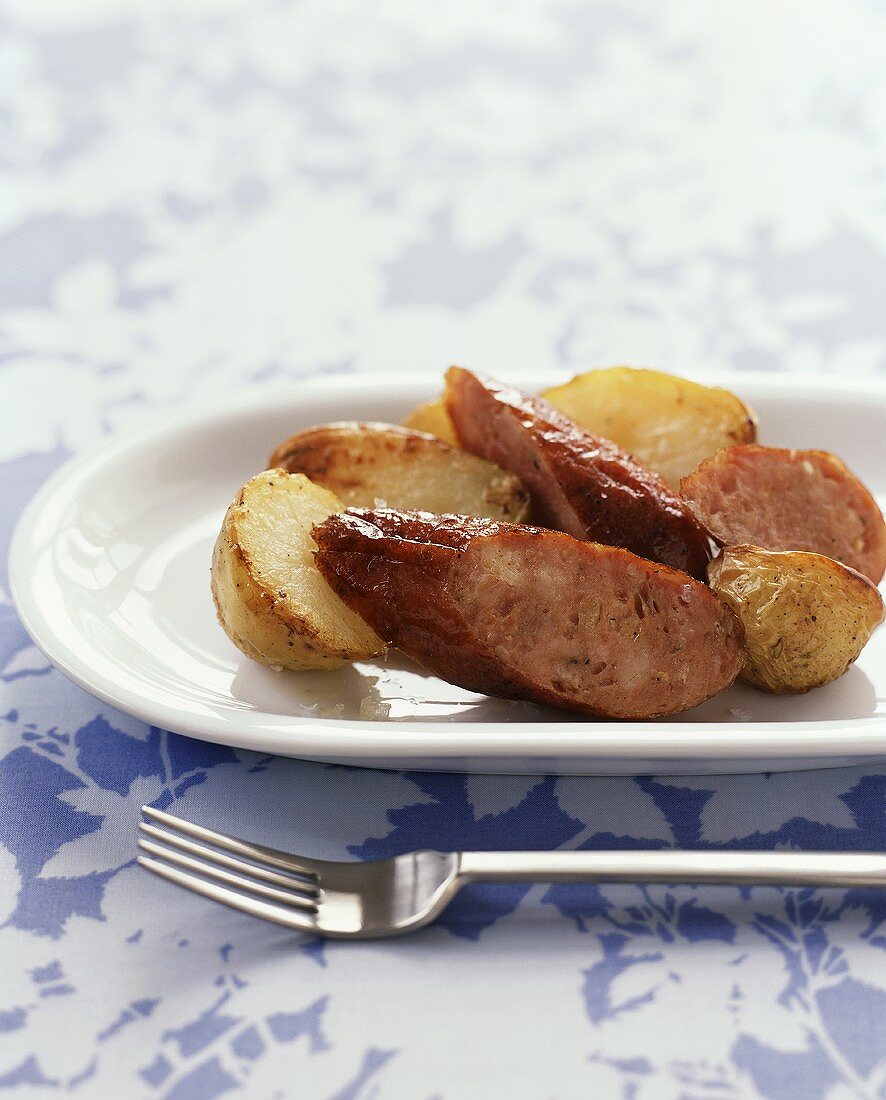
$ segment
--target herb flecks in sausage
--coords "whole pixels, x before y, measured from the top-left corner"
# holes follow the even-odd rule
[[[601,717],[650,718],[687,710],[729,686],[745,662],[743,632],[733,613],[705,586],[664,565],[652,563],[622,549],[580,541],[560,532],[458,516],[359,510],[333,516],[314,529],[318,566],[332,589],[382,637],[435,674],[470,690],[527,700]],[[639,615],[634,595],[639,593],[643,610]]]

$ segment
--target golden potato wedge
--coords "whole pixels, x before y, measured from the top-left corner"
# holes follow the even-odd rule
[[[244,485],[226,513],[213,553],[211,585],[218,618],[229,637],[248,656],[271,667],[301,670],[338,668],[350,661],[370,658],[384,652],[384,643],[329,587],[314,564],[315,544],[310,533],[313,527],[344,507],[334,495],[303,476],[276,469],[259,474]]]
[[[454,445],[460,444],[450,417],[442,399],[438,399],[419,406],[412,410],[403,421],[403,426],[414,430],[426,432]]]
[[[311,428],[288,439],[275,450],[268,464],[303,474],[336,494],[347,507],[376,507],[378,500],[395,509],[462,514],[512,522],[522,522],[528,511],[528,494],[519,479],[492,463],[468,453],[429,434],[397,426],[374,423],[345,422]]]
[[[545,390],[541,396],[592,434],[610,439],[665,478],[676,489],[681,480],[704,459],[722,448],[756,440],[756,416],[745,404],[727,390],[709,387],[658,371],[620,366],[581,373],[568,383]]]
[[[727,547],[708,567],[709,582],[714,591],[734,610],[744,627],[750,656],[741,676],[754,685],[772,693],[801,693],[839,678],[856,659],[877,625],[884,621],[884,603],[879,591],[864,575],[824,555],[799,551],[772,551],[746,545]]]

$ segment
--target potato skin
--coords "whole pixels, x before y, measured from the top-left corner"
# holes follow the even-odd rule
[[[565,384],[545,390],[541,395],[556,408],[592,434],[610,439],[662,477],[674,488],[706,457],[725,447],[755,441],[757,429],[757,415],[736,396],[725,389],[707,386],[659,371],[618,366],[584,372]]]
[[[803,693],[839,678],[856,659],[884,615],[884,602],[877,588],[862,574],[824,555],[800,551],[773,551],[747,545],[728,547],[708,566],[709,583],[718,596],[732,608],[744,626],[749,656],[741,678],[770,693]]]
[[[529,495],[517,477],[498,466],[424,432],[382,423],[343,422],[313,427],[291,437],[275,448],[268,465],[303,474],[336,494],[346,507],[374,507],[380,500],[390,507],[480,516],[519,523],[528,513]]]
[[[262,473],[245,484],[227,510],[213,550],[211,588],[218,620],[234,644],[252,659],[277,669],[310,670],[339,668],[353,660],[366,659],[384,652],[384,643],[327,588],[311,559],[315,548],[310,535],[312,525],[341,508],[341,503],[330,493],[299,476],[277,469]],[[288,544],[301,547],[302,571],[309,573],[308,583],[320,591],[320,606],[299,599],[296,583],[291,592],[274,582],[274,569],[266,569],[267,554],[254,527],[255,514],[267,510],[272,495],[279,499],[282,492],[289,498],[294,519],[280,524],[267,548],[271,556],[279,556]]]
[[[437,399],[418,406],[412,410],[402,421],[403,426],[411,429],[428,433],[458,447],[459,441],[450,417],[442,399]]]
[[[227,519],[215,543],[212,562],[212,594],[218,620],[229,637],[239,649],[252,659],[272,667],[295,669],[338,668],[348,663],[345,657],[325,653],[311,640],[315,634],[304,621],[294,616],[286,620],[269,592],[253,580],[250,557],[226,528],[230,528]]]

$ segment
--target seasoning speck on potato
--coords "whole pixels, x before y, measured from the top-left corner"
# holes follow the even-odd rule
[[[838,679],[857,658],[876,626],[884,620],[884,603],[878,590],[863,574],[821,554],[797,551],[773,551],[747,545],[727,547],[708,567],[709,583],[718,596],[732,608],[744,626],[749,656],[741,677],[754,685],[772,693],[801,693]]]
[[[375,633],[335,595],[316,567],[312,527],[344,507],[338,497],[301,475],[291,475],[279,468],[258,474],[242,487],[226,513],[214,548],[211,577],[212,593],[219,621],[231,640],[248,656],[272,668],[301,670],[338,668],[351,661],[370,658],[383,653],[385,646]]]

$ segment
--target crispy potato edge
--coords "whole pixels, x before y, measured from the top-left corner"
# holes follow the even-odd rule
[[[875,629],[886,619],[886,606],[878,588],[867,577],[852,568],[826,556],[805,551],[770,550],[748,545],[727,547],[707,567],[711,589],[735,611],[745,629],[749,655],[740,678],[770,694],[801,694],[839,679],[857,659]],[[792,585],[773,594],[769,589],[758,612],[752,573],[757,572],[760,585],[777,583],[781,577],[792,577]],[[724,581],[723,574],[732,570],[749,581],[746,593],[737,592],[736,578]],[[779,613],[783,622],[797,627],[782,635],[774,624]],[[835,603],[835,590],[846,595],[842,603]],[[772,570],[778,570],[770,583],[767,578]],[[827,589],[827,600],[821,598],[821,589]]]
[[[431,434],[385,423],[352,421],[318,425],[291,436],[276,448],[270,458],[271,464],[305,476],[337,496],[344,507],[373,507],[380,500],[397,509],[476,515],[507,522],[523,522],[529,514],[529,494],[518,478],[500,467]]]
[[[232,642],[249,657],[270,667],[304,671],[340,668],[354,660],[366,659],[383,653],[385,646],[363,623],[367,639],[374,638],[375,644],[340,645],[342,628],[339,622],[330,629],[323,616],[300,613],[292,601],[269,589],[256,574],[255,557],[243,539],[240,526],[251,508],[245,496],[261,477],[297,477],[280,468],[258,475],[243,486],[227,510],[213,549],[211,587],[214,605],[219,622]],[[318,495],[329,498],[323,505],[336,504],[335,511],[343,508],[330,492],[303,479],[315,501]],[[341,602],[329,589],[330,602]],[[341,610],[354,615],[342,603]]]

